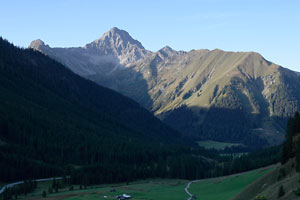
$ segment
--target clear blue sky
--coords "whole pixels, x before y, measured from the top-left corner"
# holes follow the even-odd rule
[[[19,46],[27,47],[31,41],[38,38],[53,47],[62,47],[81,46],[98,38],[112,27],[116,26],[129,32],[133,37],[141,42],[147,49],[155,51],[167,45],[177,50],[206,49],[213,49],[217,48],[230,51],[255,51],[261,53],[266,59],[293,70],[300,71],[300,0],[294,0],[179,0],[47,0],[0,0],[0,35]]]

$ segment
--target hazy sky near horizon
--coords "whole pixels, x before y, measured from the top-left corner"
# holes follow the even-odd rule
[[[253,51],[261,53],[266,59],[293,70],[300,71],[300,54],[299,50],[300,42],[300,0],[151,0],[110,0],[91,0],[0,0],[0,35],[16,45],[26,48],[32,40],[41,39],[52,47],[78,47],[99,38],[113,26],[127,31],[133,38],[138,40],[149,50],[156,51],[167,45],[177,50],[206,49],[213,49],[217,48],[229,51]]]

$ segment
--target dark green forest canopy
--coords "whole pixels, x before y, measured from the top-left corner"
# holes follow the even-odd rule
[[[299,173],[300,171],[300,116],[299,112],[296,112],[294,116],[289,119],[288,122],[286,132],[286,138],[284,144],[283,142],[283,147],[281,163],[284,164],[291,158],[297,157],[296,158],[296,169]]]

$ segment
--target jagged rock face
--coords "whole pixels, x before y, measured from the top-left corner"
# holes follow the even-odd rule
[[[107,51],[106,54],[115,53],[118,55],[121,55],[123,51],[129,48],[136,48],[145,49],[139,41],[133,39],[126,31],[118,29],[119,28],[114,27],[109,31],[104,34],[101,38],[94,41],[84,46],[86,47],[83,48],[95,48],[103,51]]]
[[[280,121],[285,119],[299,109],[300,95],[300,77],[294,72],[267,61],[259,54],[252,52],[226,52],[218,49],[211,51],[205,49],[186,52],[182,51],[176,51],[167,46],[156,52],[147,51],[141,43],[134,39],[125,31],[113,28],[102,36],[101,38],[90,43],[81,48],[51,48],[39,40],[32,42],[30,47],[43,52],[64,64],[73,71],[104,86],[111,88],[132,98],[148,109],[171,126],[189,135],[196,135],[203,139],[211,139],[225,141],[231,141],[255,144],[258,138],[265,140],[259,145],[272,144],[278,144],[283,140],[285,123]]]
[[[131,64],[132,63],[138,60],[146,58],[147,56],[151,54],[151,52],[146,50],[145,49],[139,41],[133,39],[127,32],[114,27],[100,38],[82,47],[88,50],[88,52],[96,52],[100,54],[109,55],[113,55],[117,58],[118,58],[120,64],[125,65]]]
[[[83,47],[75,48],[51,48],[47,45],[41,40],[36,40],[31,43],[29,47],[38,50],[62,63],[76,73],[83,76],[91,76],[97,74],[109,74],[114,71],[118,68],[123,69],[129,66],[133,63],[143,59],[154,54],[150,51],[146,50],[139,41],[135,40],[125,31],[121,30],[117,28],[112,28],[99,39],[87,44]]]

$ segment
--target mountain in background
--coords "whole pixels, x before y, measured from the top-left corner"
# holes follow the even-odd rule
[[[125,31],[113,27],[99,39],[79,48],[51,48],[40,40],[33,41],[29,47],[42,52],[65,65],[74,72],[101,85],[112,89],[132,98],[169,125],[188,136],[219,141],[243,143],[249,146],[261,146],[278,144],[282,142],[284,137],[284,130],[287,118],[299,109],[300,91],[300,78],[295,72],[277,65],[266,60],[259,54],[254,52],[227,52],[217,49],[211,51],[207,50],[176,51],[167,46],[156,52],[147,51],[141,43],[134,39]]]
[[[32,49],[18,49],[0,37],[0,182],[7,182],[32,178],[60,176],[64,174],[71,175],[74,183],[88,184],[121,182],[153,177],[188,178],[203,176],[209,165],[203,158],[206,154],[204,150],[198,149],[195,153],[191,147],[191,142],[182,139],[181,135],[167,126],[145,109],[131,99],[111,90],[98,85],[77,75],[58,62]]]

